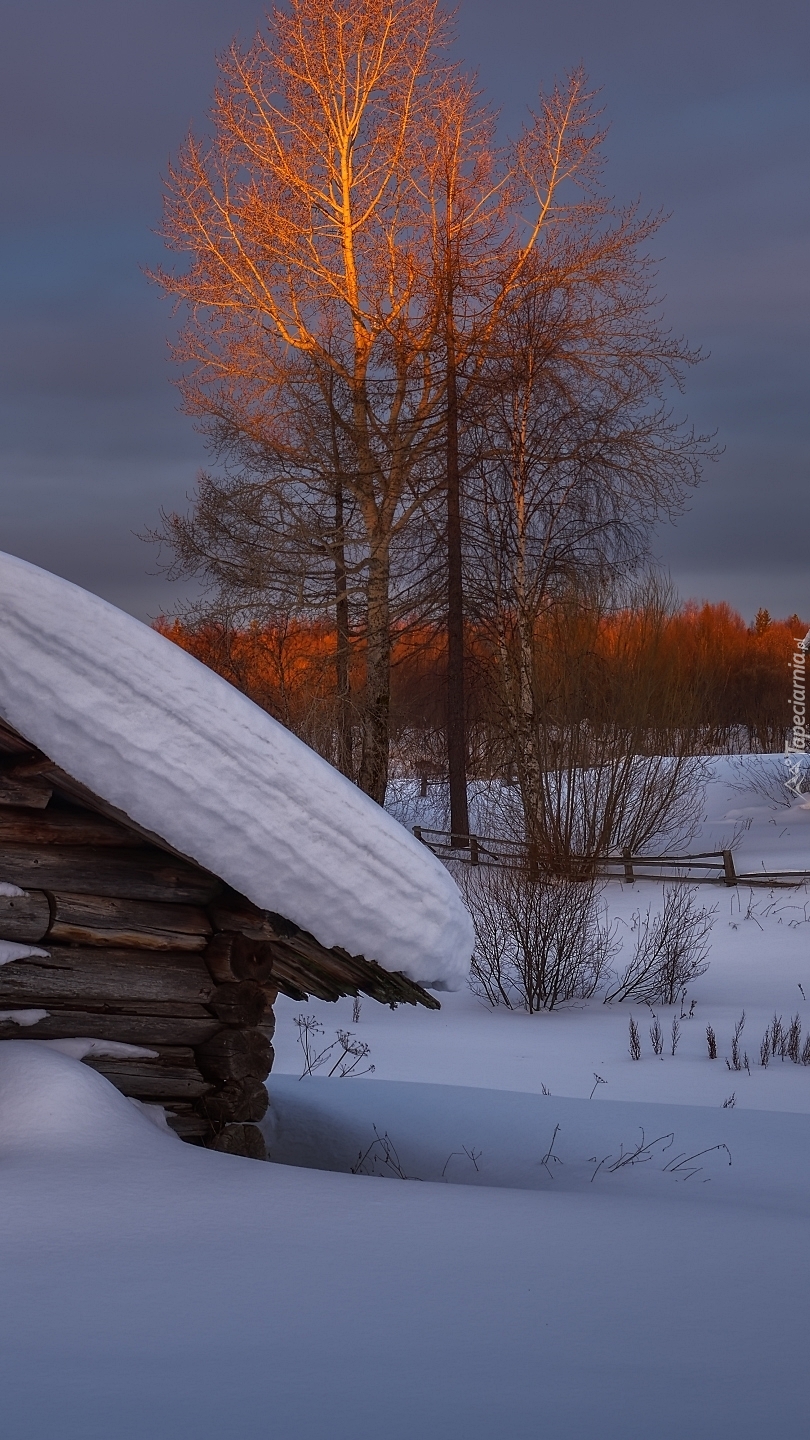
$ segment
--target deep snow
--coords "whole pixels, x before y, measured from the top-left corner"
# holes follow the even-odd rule
[[[266,1131],[275,1162],[267,1165],[187,1147],[93,1071],[38,1041],[0,1043],[0,1375],[4,1440],[266,1440],[414,1440],[541,1440],[758,1439],[764,1432],[806,1429],[807,1294],[810,1277],[810,1068],[776,1060],[764,1071],[756,1063],[760,1033],[774,1012],[810,1023],[809,894],[703,886],[698,898],[719,905],[709,971],[694,984],[676,1055],[652,1056],[644,1008],[591,1001],[538,1017],[485,1009],[467,990],[445,998],[440,1014],[385,1009],[365,1000],[355,1024],[350,1003],[278,1006],[277,1052]],[[723,761],[696,847],[737,824],[753,863],[806,865],[807,801],[783,809],[728,788]],[[329,1037],[345,1026],[370,1045],[375,1075],[353,1080],[300,1079],[295,1014],[317,1013]],[[630,889],[611,882],[605,898],[618,918],[660,901],[660,886],[642,882]],[[751,1074],[726,1069],[732,1027],[744,1007]],[[640,1022],[644,1057],[634,1063],[626,1050],[629,1014]],[[705,1025],[718,1031],[719,1059],[706,1056]],[[674,1012],[661,1011],[665,1037]]]
[[[3,1277],[0,1335],[3,1435],[11,1440],[264,1440],[268,1434],[290,1440],[406,1440],[603,1437],[607,1440],[733,1436],[749,1440],[770,1429],[802,1431],[806,1415],[806,1299],[810,1268],[805,1180],[806,1121],[785,1116],[778,1134],[763,1129],[763,1117],[725,1113],[704,1130],[728,1138],[741,1170],[717,1166],[708,1185],[630,1170],[565,1187],[549,1180],[544,1191],[396,1181],[267,1165],[197,1150],[160,1131],[97,1074],[34,1041],[0,1044],[0,1261]],[[480,1117],[488,1144],[500,1117],[487,1101]],[[616,1106],[593,1108],[616,1140]],[[795,1185],[766,1181],[791,1174],[797,1146],[802,1158]],[[368,1093],[372,1087],[334,1082],[335,1092]],[[538,1109],[550,1101],[523,1096]]]
[[[696,1001],[692,1018],[681,1018],[681,1007],[660,1007],[660,1019],[666,1042],[663,1059],[654,1058],[648,1032],[651,1018],[645,1008],[627,1004],[603,1005],[601,998],[574,1002],[550,1014],[529,1015],[485,1006],[467,989],[443,998],[439,1015],[392,1012],[364,1001],[359,1025],[352,1024],[352,1002],[301,1005],[281,998],[277,1005],[275,1073],[301,1074],[301,1053],[293,1018],[300,1013],[316,1014],[331,1039],[340,1024],[369,1045],[376,1080],[419,1081],[540,1093],[545,1085],[555,1096],[588,1097],[597,1072],[606,1082],[595,1098],[719,1106],[734,1092],[736,1106],[769,1110],[810,1111],[810,1068],[777,1061],[764,1071],[757,1065],[761,1038],[775,1011],[787,1021],[798,1012],[806,1034],[810,1024],[810,888],[726,887],[705,883],[694,888],[697,903],[716,908],[709,971],[690,986],[686,1013]],[[810,796],[794,797],[780,789],[781,756],[714,760],[700,827],[689,847],[693,852],[716,849],[736,836],[735,857],[739,869],[810,868]],[[662,885],[642,879],[632,887],[610,881],[602,897],[623,941],[625,964],[631,946],[633,913],[661,907]],[[752,1070],[730,1074],[726,1066],[733,1030],[744,1009],[746,1018],[741,1040]],[[628,1021],[632,1014],[640,1027],[643,1059],[635,1064],[628,1054]],[[442,801],[430,796],[427,803],[411,798],[411,812],[428,824]],[[708,1061],[706,1026],[716,1030],[719,1060]],[[679,1020],[680,1032],[675,1058],[670,1055],[672,1018]],[[770,804],[759,792],[770,790]]]
[[[143,827],[221,877],[261,907],[284,914],[328,946],[338,945],[442,990],[463,983],[472,950],[472,923],[451,878],[433,856],[378,806],[270,716],[171,641],[87,591],[19,559],[0,553],[0,714],[62,768]]]

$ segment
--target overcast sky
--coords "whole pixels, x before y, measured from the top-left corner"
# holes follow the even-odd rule
[[[144,618],[172,608],[176,591],[154,571],[154,555],[134,534],[156,521],[160,505],[181,507],[205,458],[199,439],[178,409],[165,353],[170,313],[140,269],[159,258],[160,176],[190,126],[203,123],[215,79],[215,56],[235,34],[250,36],[264,15],[257,0],[0,0],[0,202],[3,206],[0,277],[0,546],[87,586]],[[512,126],[543,84],[582,61],[602,93],[610,128],[608,182],[613,194],[671,214],[657,245],[667,321],[710,356],[690,379],[684,406],[700,430],[717,430],[726,451],[678,527],[660,532],[656,545],[685,598],[727,599],[751,619],[758,606],[810,616],[810,422],[808,418],[808,156],[810,152],[810,6],[798,0],[460,0],[458,46]]]

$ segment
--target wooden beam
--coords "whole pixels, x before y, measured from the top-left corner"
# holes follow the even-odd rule
[[[199,1113],[216,1126],[232,1122],[259,1122],[268,1110],[269,1098],[265,1085],[253,1076],[242,1080],[230,1080],[218,1090],[212,1091],[198,1103]]]
[[[0,878],[27,889],[39,889],[67,893],[206,905],[214,898],[220,886],[219,880],[196,867],[146,847],[128,850],[106,847],[93,847],[0,844]]]
[[[272,1068],[273,1050],[269,1042],[259,1030],[223,1029],[210,1040],[195,1049],[196,1062],[204,1076],[211,1081],[223,1084],[230,1080],[244,1080],[251,1076],[260,1080],[265,1078]]]
[[[53,916],[48,938],[55,942],[84,945],[174,951],[203,951],[210,940],[211,926],[203,907],[89,895],[76,895],[56,893],[52,896]],[[0,934],[4,934],[0,915]]]
[[[185,1142],[199,1145],[203,1145],[213,1137],[212,1127],[208,1121],[195,1110],[191,1104],[180,1101],[172,1101],[166,1108],[166,1120],[170,1128]]]
[[[256,1125],[246,1124],[234,1124],[225,1126],[208,1144],[208,1148],[230,1154],[258,1160],[267,1160],[267,1148],[261,1131]]]
[[[56,1039],[80,1037],[97,1038],[147,1047],[178,1045],[193,1047],[207,1041],[221,1029],[220,1019],[208,1014],[200,1006],[199,1015],[148,1015],[114,1012],[109,1010],[47,1009],[44,1018],[32,1025],[22,1026],[9,1017],[0,1016],[0,1039]],[[46,1007],[16,1007],[24,1015],[28,1011]]]
[[[51,799],[53,791],[51,786],[41,778],[19,779],[0,772],[0,806],[14,806],[40,810],[44,810]]]
[[[0,895],[0,938],[7,940],[35,943],[45,938],[51,922],[51,911],[47,896],[41,891],[29,891],[20,896],[8,896]],[[0,869],[0,879],[4,878]]]
[[[273,969],[273,956],[267,943],[237,932],[219,932],[212,938],[205,951],[205,961],[213,978],[224,984],[250,980],[262,985],[270,980]]]
[[[96,846],[107,845],[131,848],[138,843],[132,831],[91,812],[74,809],[49,807],[46,811],[36,813],[29,810],[1,807],[0,812],[0,847],[5,843],[22,844]]]
[[[254,981],[249,980],[238,983],[228,983],[217,986],[209,1002],[209,1006],[222,1025],[227,1027],[250,1028],[257,1027],[263,1019],[268,1003],[264,989]]]
[[[161,1001],[170,1006],[177,1001],[202,1006],[210,1000],[215,985],[199,955],[176,952],[164,954],[118,949],[106,950],[47,944],[48,958],[27,958],[0,966],[0,1008],[50,1008],[54,1003],[61,1008],[99,1010],[108,1005],[120,1012],[128,1010],[132,1001],[150,1002]]]
[[[103,1075],[125,1094],[135,1098],[167,1100],[174,1098],[191,1100],[200,1098],[210,1090],[211,1086],[203,1077],[195,1064],[193,1051],[182,1046],[163,1049],[157,1058],[141,1057],[117,1058],[102,1056],[87,1056],[83,1063]]]

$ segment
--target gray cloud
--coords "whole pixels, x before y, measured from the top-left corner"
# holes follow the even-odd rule
[[[236,32],[247,37],[261,20],[261,5],[246,0],[25,0],[0,0],[4,45],[0,62],[0,190],[5,204],[0,249],[0,544],[89,586],[142,616],[171,606],[174,597],[133,533],[154,522],[160,505],[181,506],[205,454],[188,420],[179,414],[166,359],[167,307],[148,286],[140,269],[159,258],[160,174],[190,125],[203,125],[216,73],[215,56]],[[656,246],[668,321],[710,356],[691,376],[684,405],[699,429],[716,429],[725,451],[679,526],[661,531],[657,546],[684,594],[729,599],[750,615],[760,603],[776,612],[810,611],[807,384],[807,270],[810,18],[804,0],[686,0],[666,6],[643,0],[570,0],[554,6],[528,0],[461,0],[458,50],[472,63],[512,128],[540,85],[582,60],[601,91],[610,125],[608,184],[622,202],[640,196],[644,207],[672,212]]]

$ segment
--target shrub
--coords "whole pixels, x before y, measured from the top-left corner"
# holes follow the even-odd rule
[[[709,938],[717,908],[698,907],[694,901],[695,891],[683,886],[665,887],[663,909],[654,916],[648,906],[646,913],[636,912],[633,918],[636,937],[634,954],[624,972],[604,997],[606,1002],[631,998],[640,1002],[672,1004],[687,986],[708,969]]]
[[[475,870],[465,868],[460,877],[475,926],[476,940],[470,983],[474,993],[491,1004],[530,1011],[551,1010],[562,1001],[593,995],[615,950],[615,930],[609,924],[599,898],[602,888],[592,879],[579,880],[547,876],[536,881],[522,872],[505,869]]]

